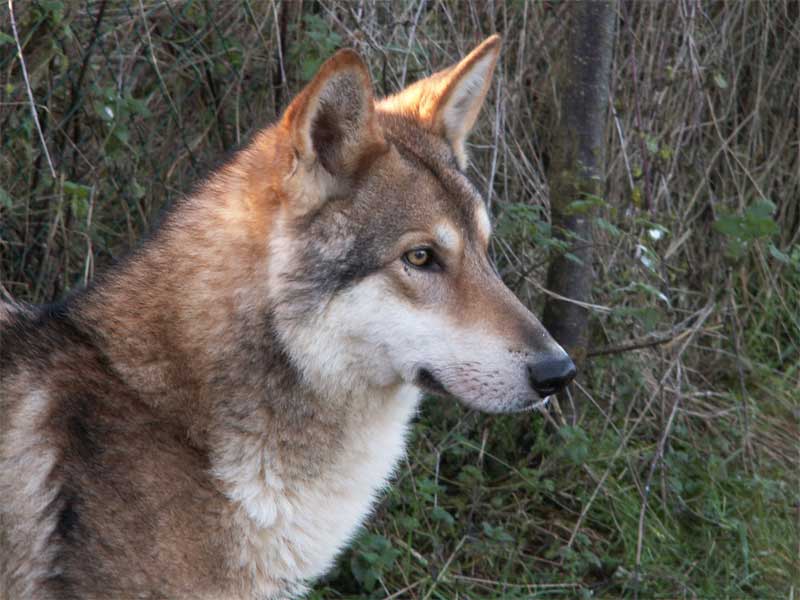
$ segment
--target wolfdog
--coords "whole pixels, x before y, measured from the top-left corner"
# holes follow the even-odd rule
[[[288,598],[300,596],[315,577],[323,574],[363,521],[404,450],[407,429],[423,391],[488,413],[529,410],[563,387],[576,373],[568,355],[502,282],[489,259],[490,218],[479,193],[467,177],[466,137],[476,120],[491,83],[501,39],[493,35],[456,64],[381,100],[374,100],[369,72],[358,54],[345,48],[331,57],[273,125],[265,129],[193,193],[168,210],[156,233],[128,258],[61,303],[42,307],[7,305],[1,309],[0,396],[0,595],[4,598]]]

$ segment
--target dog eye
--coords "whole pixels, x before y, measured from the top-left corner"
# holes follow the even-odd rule
[[[422,268],[430,266],[433,262],[433,254],[431,250],[424,248],[418,248],[413,250],[406,252],[403,257],[406,262],[415,267]]]

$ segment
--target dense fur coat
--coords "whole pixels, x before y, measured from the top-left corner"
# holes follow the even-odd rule
[[[422,389],[489,411],[521,410],[535,405],[575,373],[566,355],[500,281],[486,257],[490,223],[479,196],[462,172],[466,164],[464,141],[488,90],[500,43],[493,36],[456,65],[376,104],[365,65],[355,53],[343,50],[330,59],[275,125],[265,130],[193,195],[173,207],[155,234],[121,264],[59,305],[39,307],[0,306],[0,597],[4,599],[135,598],[288,598],[301,594],[307,583],[324,572],[360,525],[403,451],[405,434]]]

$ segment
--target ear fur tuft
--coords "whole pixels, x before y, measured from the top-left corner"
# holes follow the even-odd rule
[[[382,143],[382,137],[374,115],[374,102],[371,81],[367,67],[357,53],[352,50],[346,49],[339,51],[326,61],[312,80],[291,103],[284,114],[282,123],[289,131],[296,154],[302,164],[312,171],[318,164],[333,178],[350,176],[356,171],[361,160],[377,144]]]
[[[380,109],[415,117],[434,133],[442,137],[450,143],[460,167],[465,169],[467,161],[465,145],[466,139],[476,121],[491,84],[501,45],[501,37],[495,34],[484,41],[458,63],[425,79],[419,81],[381,102]]]

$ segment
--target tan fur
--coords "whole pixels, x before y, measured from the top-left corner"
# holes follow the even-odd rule
[[[61,305],[0,311],[0,598],[289,598],[302,593],[309,581],[323,573],[368,513],[403,451],[407,428],[423,388],[489,411],[520,410],[541,399],[528,386],[528,364],[563,353],[494,273],[487,259],[488,221],[479,197],[456,165],[464,163],[463,142],[486,96],[500,41],[493,36],[459,64],[382,103],[374,103],[367,67],[353,51],[339,51],[290,105],[280,122],[261,132],[193,196],[174,206],[153,238],[122,263]],[[437,253],[440,270],[413,269],[402,257],[420,245]],[[441,120],[454,94],[460,94],[466,129],[455,131]]]
[[[500,48],[500,36],[494,35],[487,39],[456,65],[409,86],[401,92],[382,101],[380,107],[387,111],[413,117],[433,133],[450,141],[460,167],[465,168],[467,160],[465,145],[466,137],[474,125],[491,83],[491,75],[496,64]],[[484,70],[483,74],[478,72],[477,85],[474,90],[462,89],[459,85],[468,80],[479,66]],[[446,117],[449,110],[454,110],[458,116],[449,123]]]

